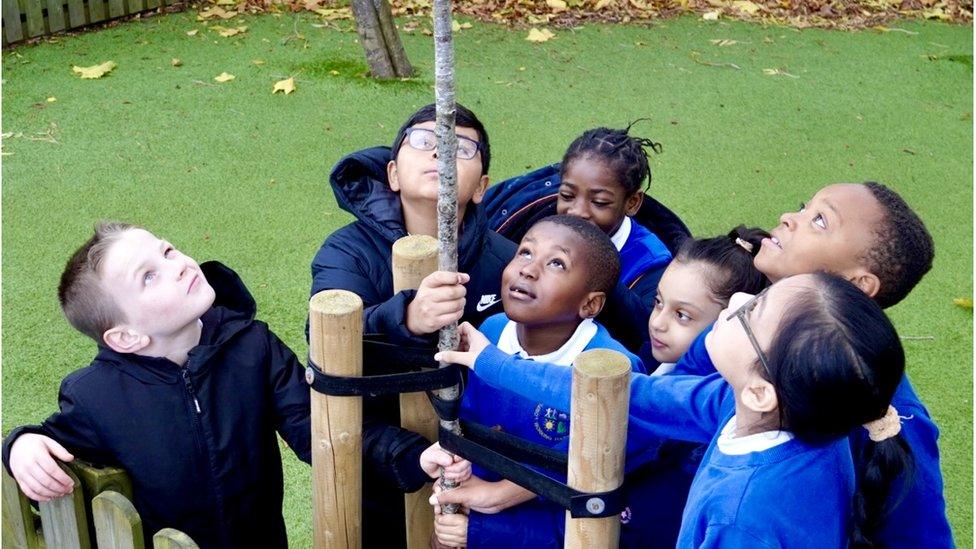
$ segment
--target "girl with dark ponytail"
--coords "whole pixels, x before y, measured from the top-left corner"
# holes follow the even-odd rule
[[[750,229],[740,225],[724,236],[710,238],[685,240],[662,276],[656,290],[648,325],[650,358],[645,351],[643,358],[648,368],[655,375],[662,375],[670,372],[700,334],[711,326],[718,318],[720,311],[728,305],[730,297],[737,292],[756,294],[768,285],[767,278],[753,266],[753,257],[760,247],[761,240],[769,234],[759,229]],[[661,364],[654,370],[654,363]]]
[[[720,376],[632,376],[627,456],[634,457],[660,437],[709,444],[693,482],[683,514],[677,547],[872,547],[876,529],[886,511],[892,486],[904,486],[911,475],[911,454],[900,437],[901,419],[890,403],[904,372],[904,353],[895,329],[876,303],[848,281],[824,273],[785,278],[755,296],[735,294],[704,342]],[[470,366],[483,381],[556,406],[568,406],[571,370],[540,363],[515,360],[489,345],[468,323],[460,329],[468,350],[438,353],[438,359]],[[848,437],[853,429],[864,427],[871,438],[860,450],[864,466],[856,467]],[[640,501],[640,494],[630,490],[631,522],[653,513],[659,501]]]

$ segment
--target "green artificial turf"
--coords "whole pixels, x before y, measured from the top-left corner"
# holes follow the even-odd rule
[[[363,53],[347,21],[329,27],[311,14],[238,18],[222,25],[250,27],[241,37],[221,38],[186,13],[149,18],[3,52],[3,130],[2,207],[3,329],[3,430],[42,419],[55,409],[59,380],[91,359],[95,345],[71,331],[58,312],[55,293],[60,270],[71,251],[87,238],[96,219],[115,218],[135,221],[168,238],[197,260],[217,258],[237,269],[256,297],[260,316],[302,357],[307,350],[303,335],[309,284],[309,261],[326,235],[351,219],[337,208],[327,183],[328,170],[343,154],[368,146],[389,143],[401,122],[416,108],[433,100],[433,40],[419,32],[404,35],[406,50],[420,74],[415,80],[380,84],[363,78]],[[959,546],[972,546],[972,311],[953,306],[953,297],[972,298],[973,208],[972,27],[897,21],[894,32],[802,30],[733,22],[705,22],[689,17],[645,27],[591,24],[574,30],[556,30],[556,38],[542,45],[523,41],[527,32],[479,23],[456,34],[457,97],[481,116],[491,135],[495,181],[558,160],[573,137],[595,125],[621,126],[645,116],[634,132],[664,143],[664,153],[653,157],[653,195],[677,212],[697,235],[715,235],[741,223],[768,227],[828,182],[879,180],[897,189],[926,221],[938,245],[935,267],[906,301],[889,311],[905,340],[912,380],[939,425],[949,514]],[[310,546],[310,470],[287,453],[285,513],[294,547]],[[83,81],[72,74],[71,65],[90,66],[111,59],[119,65],[107,78]],[[298,89],[290,95],[271,94],[273,82],[294,75]],[[212,78],[226,70],[237,78],[219,85]],[[724,46],[709,42],[721,39],[738,41]]]

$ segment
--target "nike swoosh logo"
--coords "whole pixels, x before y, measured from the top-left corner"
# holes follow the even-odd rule
[[[486,303],[480,301],[476,307],[477,312],[483,312],[494,305],[501,301],[500,297],[490,301]]]

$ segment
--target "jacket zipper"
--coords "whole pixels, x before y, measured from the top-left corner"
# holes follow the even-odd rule
[[[199,414],[201,413],[201,408],[193,387],[190,380],[189,376],[188,369],[182,367],[181,372],[185,387],[190,396],[193,400],[195,407],[196,413]]]

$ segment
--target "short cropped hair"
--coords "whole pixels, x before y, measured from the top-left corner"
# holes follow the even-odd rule
[[[488,135],[482,123],[473,112],[457,102],[455,114],[455,126],[474,129],[478,136],[478,140],[481,147],[482,175],[486,175],[489,171],[490,157],[490,147]],[[391,158],[395,160],[397,154],[405,138],[408,129],[420,123],[436,121],[436,105],[432,103],[421,108],[412,115],[400,128],[393,143],[391,151]]]
[[[102,344],[103,334],[108,330],[125,322],[125,315],[115,301],[104,289],[100,269],[106,253],[113,243],[125,232],[138,227],[125,222],[100,222],[95,228],[94,235],[78,249],[74,253],[68,261],[61,276],[58,292],[58,298],[63,313],[68,321],[74,328]]]
[[[569,215],[554,215],[539,220],[536,224],[551,223],[568,228],[580,237],[584,245],[581,256],[589,275],[587,278],[589,286],[587,290],[603,292],[609,295],[617,283],[620,271],[620,262],[618,253],[609,236],[595,225],[578,217]]]
[[[879,203],[883,212],[881,224],[875,229],[875,242],[866,255],[867,266],[880,280],[880,289],[874,299],[883,308],[893,306],[902,300],[931,268],[934,256],[934,244],[931,236],[920,218],[898,194],[887,186],[876,182],[865,182],[864,184]]]

